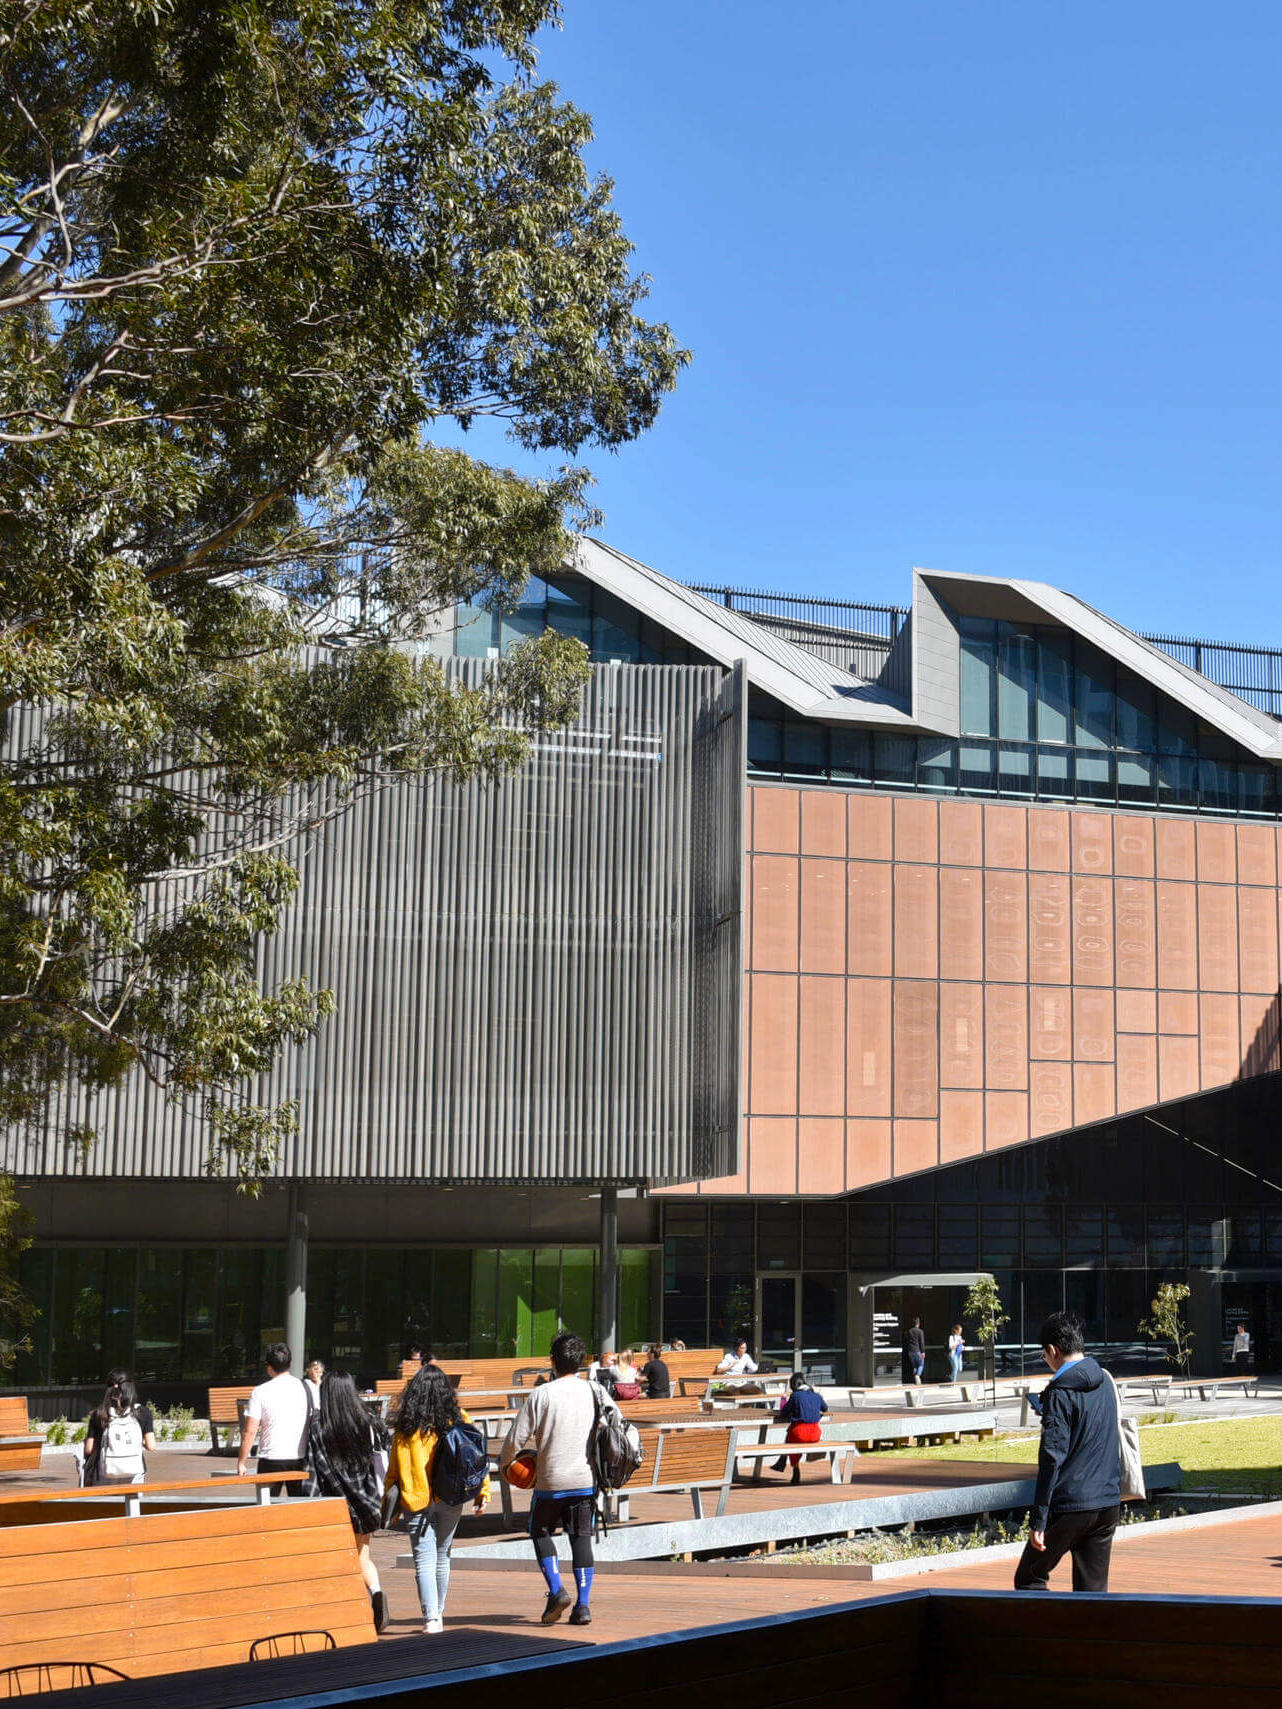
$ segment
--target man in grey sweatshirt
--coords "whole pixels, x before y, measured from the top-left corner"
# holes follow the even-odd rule
[[[590,1458],[598,1399],[604,1409],[615,1405],[597,1386],[577,1376],[587,1353],[581,1338],[567,1332],[557,1336],[550,1345],[554,1379],[535,1388],[525,1401],[504,1442],[499,1458],[500,1470],[519,1455],[534,1452],[536,1465],[529,1526],[540,1569],[549,1588],[541,1622],[553,1624],[571,1607],[570,1624],[591,1624],[590,1598],[593,1576],[593,1531],[595,1519],[595,1477]],[[559,1527],[569,1540],[577,1595],[573,1600],[562,1585],[554,1534]]]

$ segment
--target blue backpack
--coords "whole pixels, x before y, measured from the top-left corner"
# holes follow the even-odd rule
[[[458,1506],[474,1500],[481,1490],[489,1471],[489,1458],[484,1437],[478,1426],[460,1421],[451,1427],[439,1438],[432,1464],[431,1487],[433,1498],[441,1503]]]

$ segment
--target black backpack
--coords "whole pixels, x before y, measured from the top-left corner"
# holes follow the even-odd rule
[[[593,1392],[595,1415],[589,1457],[598,1490],[606,1492],[617,1490],[626,1485],[644,1461],[644,1452],[637,1427],[625,1419],[616,1407],[603,1404],[604,1396],[594,1383]]]
[[[434,1499],[445,1504],[460,1505],[475,1499],[482,1489],[489,1470],[489,1459],[484,1436],[476,1425],[460,1421],[445,1431],[438,1441],[431,1470],[431,1489]]]

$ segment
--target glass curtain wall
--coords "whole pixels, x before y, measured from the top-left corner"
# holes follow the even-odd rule
[[[261,1374],[263,1347],[284,1335],[284,1248],[280,1247],[96,1247],[42,1245],[22,1254],[18,1279],[39,1312],[7,1387],[96,1386],[114,1364],[126,1367],[144,1384],[244,1382]],[[594,1248],[338,1248],[314,1245],[309,1249],[307,1351],[370,1380],[393,1373],[411,1343],[429,1344],[443,1357],[496,1354],[542,1358],[558,1329],[571,1328],[595,1346],[597,1315],[597,1254]],[[620,1344],[640,1346],[659,1333],[659,1251],[654,1247],[620,1249]]]
[[[759,777],[1024,800],[1070,801],[1273,818],[1282,810],[1275,767],[1256,761],[1108,656],[1062,629],[965,618],[959,619],[961,740],[879,734],[800,721],[760,692],[750,698],[749,771]]]

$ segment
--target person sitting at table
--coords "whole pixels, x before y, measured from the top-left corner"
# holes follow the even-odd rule
[[[606,1351],[601,1356],[600,1360],[592,1362],[588,1370],[588,1380],[598,1382],[610,1397],[614,1397],[618,1366],[617,1355],[612,1351]]]
[[[632,1361],[632,1350],[628,1347],[620,1354],[616,1368],[614,1394],[618,1400],[626,1401],[641,1398],[641,1373]]]
[[[735,1344],[733,1352],[726,1353],[716,1367],[717,1373],[740,1375],[758,1372],[758,1365],[749,1353],[746,1341],[740,1338]]]
[[[660,1346],[656,1345],[650,1346],[647,1363],[642,1367],[641,1377],[646,1386],[647,1397],[651,1399],[671,1399],[671,1380],[668,1366],[662,1359]]]
[[[790,1393],[781,1403],[777,1415],[778,1421],[788,1426],[786,1439],[788,1443],[819,1442],[822,1432],[821,1419],[829,1410],[826,1402],[820,1394],[811,1387],[802,1373],[794,1373],[790,1380]],[[779,1456],[771,1468],[782,1472],[787,1460],[791,1461],[792,1470],[791,1483],[795,1486],[801,1482],[800,1464],[802,1455]]]

